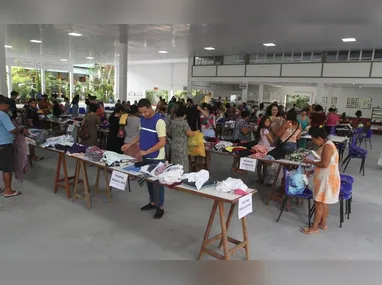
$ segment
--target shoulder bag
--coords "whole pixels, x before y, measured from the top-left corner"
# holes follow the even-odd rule
[[[284,158],[287,153],[287,152],[284,148],[285,143],[287,143],[292,136],[296,133],[300,126],[300,123],[298,123],[297,127],[291,135],[283,142],[282,143],[281,138],[278,142],[276,148],[275,148],[267,154],[270,155],[275,158],[275,160],[281,159]]]

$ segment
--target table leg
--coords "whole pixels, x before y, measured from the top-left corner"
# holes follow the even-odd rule
[[[249,249],[249,242],[247,228],[247,224],[246,217],[243,217],[242,220],[243,234],[245,246],[244,246],[246,258],[246,260],[250,260]]]
[[[226,224],[226,228],[227,232],[228,232],[230,224],[232,217],[235,207],[236,204],[232,204],[230,208],[230,209],[227,219]],[[219,246],[219,248],[221,248],[223,244],[223,239],[221,239]]]
[[[207,170],[210,170],[211,157],[211,153],[208,151],[206,151],[206,164]]]
[[[218,201],[214,201],[210,215],[209,219],[204,236],[198,259],[199,260],[201,259],[207,246],[207,244],[211,230],[214,219],[216,212],[218,204]]]
[[[229,260],[230,256],[230,254],[228,246],[227,230],[226,225],[224,213],[224,204],[223,202],[219,202],[219,209],[220,221],[222,233],[221,232],[222,237],[221,237],[223,245],[224,256],[224,260]]]
[[[67,195],[67,198],[70,199],[71,197],[71,193],[70,189],[68,173],[66,160],[65,156],[66,155],[62,153],[62,154],[60,152],[60,156],[62,155],[62,164],[64,175],[65,190]]]
[[[271,200],[272,200],[273,196],[277,191],[276,190],[277,183],[282,167],[282,166],[283,165],[279,164],[276,174],[272,187],[272,189],[268,197],[268,199],[266,203],[267,206]]]
[[[78,159],[76,162],[75,174],[74,179],[74,183],[73,198],[73,202],[75,202],[77,197],[78,190],[78,186],[80,179],[80,169],[81,167],[80,162]]]
[[[97,193],[99,192],[99,185],[100,173],[100,169],[101,168],[97,167],[96,178],[96,180],[94,188],[94,192]]]
[[[63,154],[59,153],[58,158],[58,160],[56,168],[56,173],[55,180],[54,193],[58,192],[57,191],[60,178],[61,167],[62,155]]]
[[[106,191],[108,198],[109,202],[112,202],[111,191],[111,187],[109,185],[109,178],[106,166],[104,169],[103,167],[105,178],[106,187]]]
[[[91,207],[90,194],[89,187],[90,189],[89,182],[87,172],[86,165],[84,161],[81,161],[80,164],[81,164],[82,174],[84,182],[84,193],[85,191],[84,197],[87,203],[88,209],[92,208]]]

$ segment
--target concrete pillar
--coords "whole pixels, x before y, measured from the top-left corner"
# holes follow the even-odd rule
[[[241,100],[243,102],[247,102],[248,98],[248,83],[246,83],[245,86],[246,87],[242,89]]]
[[[263,84],[259,84],[258,99],[258,104],[259,104],[263,102],[264,90],[264,86]]]
[[[193,57],[189,57],[188,62],[188,73],[187,90],[187,97],[192,97],[192,71],[194,58]]]
[[[43,95],[46,91],[46,85],[45,70],[46,69],[42,68],[40,69],[41,79],[41,92]]]
[[[8,80],[7,84],[8,90],[9,91],[13,89],[12,86],[12,66],[8,65],[6,67],[6,71],[8,75]]]
[[[128,36],[127,25],[122,24],[120,25],[119,26],[120,33],[119,54],[120,54],[119,59],[119,70],[118,74],[119,80],[119,88],[118,93],[119,91],[118,97],[122,102],[127,101],[128,85],[128,50]]]
[[[6,26],[4,25],[0,25],[0,94],[6,96],[10,96],[9,93],[7,86],[6,67],[5,46],[4,48],[5,40],[5,36]]]
[[[74,88],[74,78],[73,67],[72,67],[70,72],[69,73],[69,96],[71,102],[73,98]]]

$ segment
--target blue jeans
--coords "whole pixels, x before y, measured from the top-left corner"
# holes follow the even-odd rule
[[[148,189],[150,200],[150,202],[155,204],[158,207],[162,207],[164,203],[164,186],[159,183],[159,181],[156,181],[152,182],[147,182]],[[143,162],[148,161],[157,161],[158,163],[161,162],[165,162],[165,160],[157,160],[144,158],[143,161]]]
[[[285,153],[287,154],[291,153],[297,149],[297,143],[291,142],[286,142],[285,144],[284,142],[282,147]]]

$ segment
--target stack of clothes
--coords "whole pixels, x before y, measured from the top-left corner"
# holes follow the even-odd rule
[[[300,148],[295,151],[291,153],[286,155],[285,158],[285,159],[296,162],[302,162],[304,158],[311,154],[311,151],[306,149],[305,149]]]

